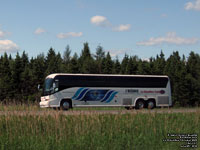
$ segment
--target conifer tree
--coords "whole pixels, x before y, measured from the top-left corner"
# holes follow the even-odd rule
[[[61,72],[62,64],[62,59],[60,53],[56,54],[54,49],[52,48],[50,48],[47,55],[46,62],[47,67],[46,74],[47,75],[53,73],[57,73]]]
[[[80,69],[78,60],[78,56],[77,53],[75,53],[72,58],[69,65],[69,72],[72,73],[80,73],[80,70],[78,69]]]
[[[39,84],[42,85],[45,77],[46,77],[46,73],[47,67],[45,64],[45,59],[44,54],[40,54],[34,59],[32,58],[30,63],[31,69],[32,79],[35,84],[34,86]]]
[[[79,59],[80,67],[81,67],[80,70],[81,73],[92,73],[95,71],[93,70],[97,68],[96,67],[94,63],[94,60],[91,55],[89,45],[86,41],[86,43],[84,43],[84,45],[83,49],[81,53],[81,55]]]
[[[119,61],[118,57],[117,56],[115,61],[114,61],[113,74],[120,74],[121,66],[120,62]]]
[[[102,69],[103,65],[103,60],[105,57],[105,53],[102,46],[99,45],[96,50],[96,56],[95,54],[96,61],[95,59],[96,63],[97,69],[96,73],[100,73],[100,75],[103,71],[103,67]]]
[[[22,99],[21,90],[22,83],[21,80],[21,75],[23,71],[23,66],[21,56],[20,58],[18,51],[15,59],[15,60],[11,66],[12,67],[11,70],[11,83],[13,88],[12,93],[14,95],[15,99]]]
[[[138,61],[137,63],[138,59],[137,56],[133,56],[129,58],[129,60],[128,64],[126,68],[126,74],[137,74],[138,66]]]
[[[172,52],[174,53],[167,59],[165,70],[164,72],[168,75],[171,81],[172,94],[172,98],[175,105],[181,105],[181,100],[179,96],[181,95],[180,85],[181,86],[182,86],[181,84],[183,79],[180,77],[184,76],[180,73],[185,73],[183,72],[184,66],[182,66],[181,57],[180,58],[179,53],[177,50],[176,52]]]
[[[103,71],[104,74],[112,74],[113,67],[113,63],[111,59],[111,57],[109,52],[108,51],[105,59],[105,67]]]
[[[147,75],[151,74],[149,62],[145,60],[139,60],[138,65],[138,74],[143,75]]]
[[[64,63],[63,71],[65,72],[69,72],[70,71],[69,68],[70,63],[71,59],[71,55],[70,57],[71,53],[70,47],[68,44],[64,52],[63,57],[63,65]]]
[[[127,72],[126,73],[127,69],[127,66],[129,62],[129,57],[126,53],[122,61],[121,66],[121,74],[126,74]]]
[[[188,59],[187,66],[188,76],[190,83],[190,91],[189,89],[190,93],[190,98],[188,103],[191,105],[195,105],[195,104],[199,105],[200,103],[200,58],[199,54],[195,54],[194,52],[191,52]]]
[[[164,73],[165,63],[166,65],[164,54],[161,50],[161,52],[159,56],[157,54],[157,56],[154,62],[154,74],[159,75],[163,75]]]
[[[12,92],[11,94],[12,86],[10,81],[11,77],[11,74],[10,65],[7,53],[6,54],[5,52],[3,57],[1,57],[0,62],[0,92],[1,92],[0,96],[1,94],[0,98],[1,100],[11,97]]]

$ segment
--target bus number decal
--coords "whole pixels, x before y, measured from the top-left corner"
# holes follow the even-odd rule
[[[139,90],[137,89],[127,89],[126,88],[125,93],[139,93]]]

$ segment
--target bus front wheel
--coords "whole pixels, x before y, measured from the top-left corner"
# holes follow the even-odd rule
[[[62,101],[60,106],[61,110],[69,110],[71,108],[71,104],[69,100],[64,100]]]

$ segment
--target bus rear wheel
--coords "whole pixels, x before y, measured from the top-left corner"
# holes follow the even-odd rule
[[[60,106],[61,110],[68,110],[72,107],[71,106],[70,100],[64,100],[62,101]]]
[[[137,101],[136,104],[135,109],[141,109],[145,108],[145,101],[142,99],[141,99]]]
[[[147,103],[147,108],[150,109],[154,109],[156,107],[155,100],[148,100]]]

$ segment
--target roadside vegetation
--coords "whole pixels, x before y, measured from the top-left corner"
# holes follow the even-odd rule
[[[200,135],[200,110],[192,113],[175,113],[171,114],[167,113],[140,113],[140,112],[133,114],[129,113],[113,115],[115,114],[94,114],[92,110],[89,114],[68,115],[64,114],[59,111],[55,111],[49,115],[48,110],[44,109],[42,111],[46,111],[46,115],[36,115],[28,113],[20,115],[16,112],[9,114],[1,114],[0,119],[0,149],[3,150],[15,149],[22,150],[34,149],[43,150],[68,150],[72,149],[81,150],[108,150],[112,149],[114,150],[131,149],[141,150],[139,149],[148,150],[162,150],[181,149],[181,145],[186,145],[186,142],[167,142],[162,140],[173,138],[181,139],[177,137],[169,137],[168,134],[195,134]],[[199,145],[200,141],[197,141],[197,145]]]

